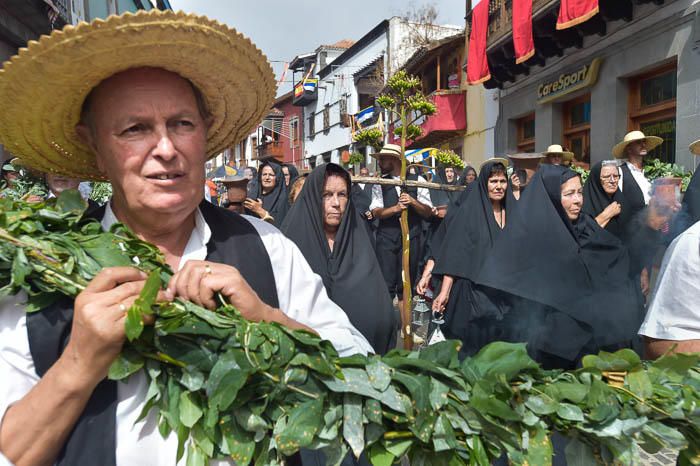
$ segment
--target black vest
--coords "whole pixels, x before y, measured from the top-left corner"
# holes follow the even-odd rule
[[[235,266],[262,300],[277,309],[279,304],[271,262],[262,240],[253,226],[241,216],[203,201],[199,208],[212,233],[207,249],[207,261]],[[57,466],[87,465],[116,466],[116,426],[117,382],[105,379],[97,385],[59,455],[56,461]],[[27,327],[30,349],[37,373],[41,378],[57,360],[62,353],[70,337],[73,313],[73,300],[67,298],[40,312],[27,314]],[[104,207],[86,216],[100,220],[105,212]]]
[[[400,215],[392,215],[394,216],[379,220],[377,235],[392,241],[399,246],[401,242],[401,238]],[[384,208],[388,208],[398,204],[399,196],[396,191],[396,186],[390,185],[381,185]],[[420,234],[422,225],[420,216],[410,207],[408,213],[409,235],[411,239],[417,238]],[[405,192],[417,199],[417,188],[413,187],[406,187]],[[407,174],[407,180],[417,181],[418,176],[413,174]],[[384,177],[391,179],[391,176]]]

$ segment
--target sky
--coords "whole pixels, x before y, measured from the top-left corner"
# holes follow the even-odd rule
[[[438,11],[437,23],[464,26],[466,0],[353,0],[349,1],[331,0],[170,0],[173,9],[204,15],[227,24],[247,36],[268,56],[279,80],[285,63],[289,62],[297,55],[314,51],[320,45],[332,44],[342,39],[357,40],[382,21],[393,16],[401,16],[411,9],[432,3]],[[285,80],[290,81],[281,86],[279,94],[291,89],[291,74],[287,73]]]

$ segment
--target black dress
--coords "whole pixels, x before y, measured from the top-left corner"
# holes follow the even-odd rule
[[[295,242],[315,273],[320,275],[330,298],[344,310],[352,323],[367,339],[378,354],[384,354],[395,345],[397,326],[397,315],[393,308],[372,244],[367,224],[356,211],[350,198],[344,213],[331,251],[324,231],[322,211],[322,195],[324,187],[326,170],[328,163],[314,169],[307,179],[296,202],[292,207],[281,229],[284,234]]]

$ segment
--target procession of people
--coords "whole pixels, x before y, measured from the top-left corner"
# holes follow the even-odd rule
[[[359,167],[360,183],[340,164],[324,163],[301,175],[295,166],[270,159],[216,179],[226,190],[218,206],[204,200],[205,162],[246,135],[269,110],[275,91],[275,78],[263,53],[236,31],[204,17],[153,11],[145,14],[114,16],[108,22],[83,24],[64,36],[52,33],[13,59],[0,76],[0,92],[13,93],[13,103],[0,114],[0,142],[28,168],[46,178],[47,196],[25,200],[40,203],[88,180],[109,180],[113,195],[105,205],[91,204],[86,215],[99,221],[105,230],[120,221],[142,239],[156,245],[175,274],[158,298],[166,302],[178,298],[214,309],[213,295],[219,292],[249,320],[273,322],[295,329],[305,329],[331,342],[340,355],[385,354],[399,346],[405,277],[410,278],[411,294],[426,298],[446,337],[461,341],[460,357],[468,358],[493,341],[524,342],[532,358],[548,369],[578,368],[584,354],[628,348],[656,358],[678,342],[682,351],[700,351],[700,179],[696,172],[680,200],[647,178],[643,169],[644,158],[662,139],[632,130],[593,167],[586,182],[570,166],[574,155],[557,143],[541,153],[500,154],[474,166],[417,166],[405,176],[419,186],[372,183],[368,166]],[[161,437],[153,412],[141,414],[149,392],[144,374],[137,373],[125,383],[105,378],[125,340],[125,312],[140,295],[146,275],[131,266],[103,269],[74,301],[58,301],[45,312],[27,314],[25,293],[0,299],[0,452],[14,464],[176,465],[177,432]],[[374,154],[378,179],[400,181],[403,151],[400,145],[387,144]],[[17,179],[17,162],[2,165],[3,187],[11,188]],[[115,45],[125,31],[141,38],[134,46]],[[410,246],[409,268],[402,261],[404,234]],[[407,212],[409,231],[403,231],[399,217]],[[700,141],[689,148],[700,156]],[[50,71],[36,77],[37,66]],[[89,63],[89,73],[75,63]],[[21,85],[31,75],[32,87]],[[28,116],[30,102],[37,110]]]

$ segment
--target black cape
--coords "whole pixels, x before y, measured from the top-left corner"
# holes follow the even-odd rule
[[[471,184],[445,220],[446,227],[440,250],[436,258],[436,263],[433,273],[437,275],[448,275],[454,278],[445,314],[445,329],[449,336],[463,339],[465,353],[470,354],[477,350],[490,339],[490,330],[485,328],[475,328],[470,322],[486,314],[492,314],[489,299],[483,295],[481,291],[473,286],[473,282],[484,263],[488,258],[494,243],[503,231],[496,222],[491,201],[488,196],[488,178],[494,162],[489,162],[482,167],[481,173],[475,182]],[[514,203],[505,195],[503,206],[508,216]]]
[[[330,298],[344,310],[352,323],[367,339],[378,354],[384,354],[394,346],[396,335],[396,315],[370,239],[369,229],[357,212],[350,197],[335,239],[334,248],[330,251],[323,227],[322,208],[322,199],[327,163],[314,169],[308,177],[297,200],[291,209],[281,229],[284,234],[297,244],[314,272],[321,276]]]
[[[539,169],[518,202],[518,208],[508,213],[508,227],[497,239],[475,282],[490,289],[500,298],[505,299],[508,307],[509,339],[528,342],[531,353],[542,362],[550,355],[573,366],[583,352],[594,352],[633,339],[641,323],[641,305],[632,279],[628,251],[616,237],[598,226],[593,218],[583,212],[575,223],[568,220],[561,204],[560,188],[562,183],[577,175],[566,167],[546,165]]]
[[[263,207],[274,219],[274,224],[278,226],[282,224],[289,209],[287,189],[285,185],[284,175],[279,164],[271,161],[265,161],[259,168],[255,185],[250,197],[254,199],[261,199],[263,203]],[[272,167],[275,173],[276,183],[272,191],[266,194],[262,194],[262,184],[261,179],[263,168],[267,166]]]
[[[612,218],[604,229],[613,234],[618,238],[623,239],[624,233],[632,216],[631,209],[627,208],[625,197],[619,189],[610,197],[605,191],[600,181],[600,177],[602,166],[602,162],[598,162],[591,168],[589,176],[584,186],[584,197],[583,212],[594,218],[596,217],[613,202],[618,202],[622,207],[620,214]]]

